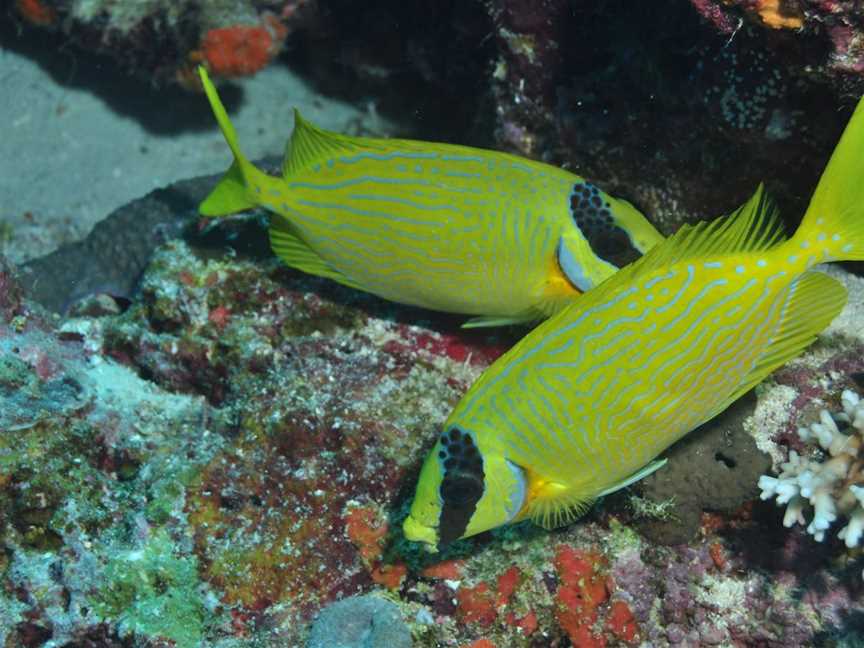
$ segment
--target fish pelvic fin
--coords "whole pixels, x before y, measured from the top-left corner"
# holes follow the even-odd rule
[[[514,326],[527,326],[540,321],[544,318],[544,314],[538,311],[531,310],[524,313],[511,316],[477,316],[469,319],[460,326],[465,329],[491,327]]]
[[[808,265],[834,260],[864,260],[864,97],[859,102],[842,135],[820,179],[794,240],[801,256],[810,259]]]
[[[199,213],[204,216],[220,216],[234,213],[252,208],[257,204],[249,187],[255,176],[265,176],[241,153],[235,129],[204,66],[199,66],[198,71],[207,97],[222,134],[234,157],[233,163],[211,192],[199,206]]]

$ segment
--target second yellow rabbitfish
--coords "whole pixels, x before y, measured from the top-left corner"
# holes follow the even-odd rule
[[[823,175],[797,233],[787,240],[761,191],[729,218],[687,227],[534,329],[480,377],[446,420],[443,431],[423,466],[404,531],[407,538],[436,546],[527,517],[549,527],[566,522],[599,497],[634,482],[660,465],[656,458],[668,446],[721,411],[812,342],[845,305],[846,291],[838,281],[813,269],[820,262],[864,259],[864,101],[860,102]]]
[[[199,208],[204,216],[218,216],[260,206],[273,212],[270,229],[271,248],[288,265],[401,303],[476,316],[468,325],[494,325],[542,319],[564,307],[571,298],[593,287],[662,240],[661,236],[630,203],[611,197],[577,175],[549,165],[498,152],[462,146],[408,140],[350,137],[318,129],[295,112],[295,126],[280,176],[272,177],[259,170],[241,153],[235,131],[204,68],[199,71],[216,119],[234,156],[233,165]]]

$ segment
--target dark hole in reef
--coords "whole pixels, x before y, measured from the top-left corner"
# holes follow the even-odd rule
[[[117,305],[121,313],[125,312],[130,308],[132,304],[132,300],[126,296],[116,295],[111,295],[111,297]]]
[[[715,452],[715,460],[723,463],[726,467],[731,469],[736,467],[737,463],[735,459],[729,457],[721,452]]]
[[[864,389],[864,372],[856,372],[851,374],[850,373],[850,377],[855,383],[859,389]]]
[[[839,413],[830,413],[830,415],[835,424],[840,432],[846,432],[850,426],[849,422],[840,417],[843,416]]]

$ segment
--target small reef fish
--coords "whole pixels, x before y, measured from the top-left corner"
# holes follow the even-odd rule
[[[542,319],[564,307],[575,296],[588,290],[664,239],[630,203],[610,196],[579,176],[549,165],[498,152],[448,144],[406,140],[351,137],[318,129],[295,112],[295,125],[280,177],[269,176],[253,166],[240,150],[236,134],[206,70],[198,68],[207,97],[234,158],[232,166],[199,208],[203,216],[220,216],[259,206],[271,210],[270,240],[274,252],[288,265],[403,304],[475,316],[468,325],[498,325]]]
[[[786,240],[775,212],[760,188],[744,206],[727,218],[686,227],[534,329],[484,373],[456,406],[422,467],[410,513],[403,525],[405,537],[435,547],[528,517],[546,528],[568,523],[596,499],[630,484],[661,466],[660,453],[690,431],[715,416],[785,362],[800,354],[844,307],[847,295],[842,284],[813,268],[821,262],[864,259],[864,103],[862,99],[837,146],[795,234]]]

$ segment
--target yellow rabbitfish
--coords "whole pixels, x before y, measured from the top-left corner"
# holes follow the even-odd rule
[[[233,127],[205,70],[199,69],[207,96],[234,158],[233,165],[199,209],[204,216],[220,216],[260,205],[273,212],[269,234],[273,250],[288,265],[402,303],[475,316],[472,325],[493,325],[541,319],[561,309],[574,296],[589,289],[663,239],[630,203],[613,198],[578,176],[553,166],[498,152],[453,145],[405,140],[350,137],[317,129],[295,112],[295,125],[280,177],[269,176],[252,165],[241,153]]]
[[[443,432],[423,465],[404,532],[407,538],[436,546],[527,517],[547,527],[570,521],[595,499],[629,484],[663,464],[655,459],[668,446],[721,411],[812,342],[843,308],[847,295],[841,283],[812,268],[823,261],[864,260],[864,101],[860,102],[823,175],[797,233],[787,241],[761,189],[731,217],[683,229],[533,330],[480,377],[446,420]]]

